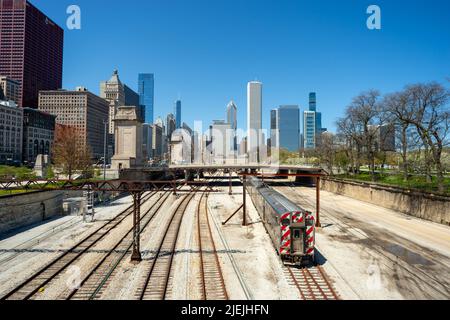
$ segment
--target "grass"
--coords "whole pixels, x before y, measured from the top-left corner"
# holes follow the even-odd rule
[[[35,175],[32,169],[25,167],[14,167],[10,166],[0,165],[0,178],[3,178],[8,179],[13,177],[20,180],[26,179],[30,179],[35,178]]]
[[[21,194],[26,193],[28,192],[25,190],[0,190],[0,197],[5,196]]]
[[[386,184],[384,185],[395,186],[410,189],[416,189],[421,190],[427,192],[438,192],[437,182],[437,178],[433,176],[431,184],[426,181],[426,177],[422,176],[411,176],[408,181],[404,181],[403,176],[398,174],[383,174],[377,173],[375,183]],[[370,173],[361,173],[358,175],[339,175],[335,177],[339,178],[343,178],[347,179],[360,181],[372,183],[372,178]],[[450,177],[444,177],[445,194],[450,194]]]

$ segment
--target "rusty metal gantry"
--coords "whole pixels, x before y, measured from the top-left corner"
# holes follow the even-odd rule
[[[174,180],[160,181],[106,180],[65,180],[51,179],[49,180],[0,180],[0,190],[5,190],[9,191],[18,190],[25,190],[26,192],[47,191],[74,191],[87,190],[103,192],[103,191],[116,192],[129,192],[133,198],[133,240],[131,261],[139,263],[142,259],[140,249],[140,212],[142,196],[144,192],[154,191],[158,192],[169,191],[175,195],[179,192],[190,192],[194,191],[199,192],[198,188],[203,186],[207,188],[202,192],[214,192],[209,182],[197,181]],[[178,188],[184,186],[191,187],[187,190],[179,190]]]
[[[209,181],[167,180],[144,181],[138,180],[61,180],[57,179],[43,180],[0,180],[0,190],[7,190],[44,191],[75,191],[88,189],[92,191],[129,192],[133,197],[133,246],[131,260],[139,263],[142,259],[140,251],[140,211],[142,196],[143,192],[154,191],[172,191],[175,196],[179,192],[191,192],[195,190],[199,192],[198,188],[204,186],[207,188],[202,192],[214,192]],[[225,224],[243,208],[243,226],[247,226],[246,191],[247,176],[254,176],[263,178],[288,177],[310,177],[316,179],[316,226],[321,228],[320,217],[320,178],[325,175],[321,173],[315,174],[268,174],[240,172],[237,175],[242,177],[243,195],[243,204],[222,224]],[[232,195],[232,175],[230,171],[229,176],[229,194]],[[190,190],[177,190],[181,186],[185,186],[190,187]]]

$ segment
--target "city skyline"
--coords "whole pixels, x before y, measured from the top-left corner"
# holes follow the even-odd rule
[[[366,29],[366,3],[356,4],[346,1],[338,3],[322,3],[289,2],[279,6],[274,3],[265,3],[255,6],[253,0],[240,3],[235,1],[207,3],[200,1],[188,4],[176,0],[172,7],[157,1],[139,3],[139,11],[135,5],[117,9],[118,3],[112,3],[107,7],[101,6],[105,13],[104,18],[97,15],[99,3],[81,0],[78,4],[82,11],[82,30],[66,31],[64,71],[64,87],[70,89],[82,84],[97,94],[97,83],[115,68],[120,70],[123,81],[137,91],[137,74],[146,71],[154,73],[158,80],[155,86],[155,115],[165,118],[178,94],[183,96],[184,122],[191,124],[200,117],[207,124],[222,114],[223,105],[233,99],[238,106],[246,106],[246,83],[256,78],[263,81],[266,89],[263,110],[263,128],[269,128],[270,110],[282,104],[299,104],[301,112],[308,109],[308,93],[314,91],[320,95],[319,109],[324,113],[323,126],[335,131],[335,121],[350,102],[352,97],[369,88],[377,88],[384,92],[400,90],[405,83],[436,81],[444,82],[450,68],[450,47],[439,39],[448,38],[448,24],[443,13],[450,3],[441,1],[439,6],[428,6],[424,3],[406,7],[396,2],[378,1],[383,11],[383,28],[379,32]],[[83,49],[101,47],[99,37],[104,31],[101,25],[106,24],[125,40],[125,45],[106,56],[97,50]],[[31,1],[63,27],[67,18],[65,11],[70,2],[64,0],[55,4],[45,0]],[[125,35],[119,24],[110,25],[111,17],[119,19],[122,14],[133,14],[137,17],[128,23],[130,31]],[[139,36],[132,31],[137,30],[152,41],[142,45],[143,50],[132,52],[125,49]],[[219,21],[232,11],[237,22],[228,30]],[[151,18],[161,27],[154,30],[144,24]],[[215,15],[205,17],[205,6],[217,9]],[[178,18],[176,24],[168,24],[169,12]],[[250,26],[259,25],[266,36],[262,37]],[[287,46],[282,55],[273,50],[279,45]],[[247,22],[246,15],[255,8],[255,18]],[[239,112],[238,123],[246,123],[245,113]],[[358,52],[347,51],[352,45],[366,49]],[[236,50],[223,50],[231,40]],[[179,34],[180,26],[186,26],[186,37]],[[179,45],[186,54],[175,57]],[[335,31],[335,39],[329,39],[329,30]],[[419,19],[423,23],[416,25],[409,22]],[[327,21],[327,29],[317,21]],[[74,68],[75,62],[80,58],[81,63]],[[308,34],[302,30],[315,30]],[[374,63],[382,59],[383,64]]]
[[[377,0],[377,5],[354,0],[329,1],[285,0],[160,0],[100,1],[0,0],[0,299],[4,301],[133,300],[188,301],[168,311],[179,318],[270,318],[291,309],[298,315],[301,301],[450,300],[450,40],[450,0],[410,1]],[[271,307],[271,301],[288,300],[283,309]],[[220,302],[220,306],[202,307],[196,301]],[[448,1],[436,10],[438,1]],[[234,303],[240,299],[256,303]]]

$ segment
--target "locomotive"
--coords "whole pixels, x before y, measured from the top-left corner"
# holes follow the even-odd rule
[[[295,265],[300,266],[310,263],[314,263],[315,251],[315,219],[312,213],[301,208],[281,194],[271,188],[255,177],[251,177],[247,179],[246,188],[256,208],[276,250],[285,265]]]

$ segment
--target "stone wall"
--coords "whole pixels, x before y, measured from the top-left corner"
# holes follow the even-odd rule
[[[337,179],[328,178],[322,179],[321,188],[323,190],[353,198],[407,214],[416,217],[446,225],[450,225],[450,196],[444,196],[392,187],[387,187],[374,184],[339,180]]]
[[[64,192],[60,191],[40,191],[22,194],[0,197],[0,234],[3,234],[15,229],[28,226],[40,222],[58,215],[62,215],[63,209],[63,204]]]

